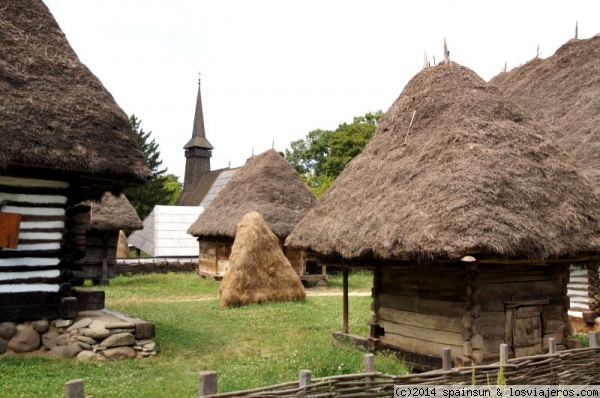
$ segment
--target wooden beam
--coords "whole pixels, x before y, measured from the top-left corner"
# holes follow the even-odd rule
[[[348,279],[349,273],[348,268],[343,268],[343,332],[347,334],[349,331],[349,327],[348,316],[349,311],[348,288]]]

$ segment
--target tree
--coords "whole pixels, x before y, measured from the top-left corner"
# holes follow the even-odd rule
[[[378,122],[383,113],[381,110],[374,112],[369,112],[363,116],[355,117],[352,123],[340,123],[336,130],[314,130],[308,133],[305,139],[296,140],[291,143],[290,150],[286,149],[283,155],[299,174],[313,192],[319,197],[331,185],[344,168],[356,155],[360,154],[374,133]]]
[[[151,137],[151,132],[145,132],[141,127],[141,121],[133,113],[129,119],[132,130],[135,134],[140,147],[152,172],[152,177],[143,186],[128,190],[125,194],[131,204],[135,209],[139,217],[143,220],[151,212],[155,205],[170,205],[174,204],[182,190],[182,184],[178,181],[178,177],[172,174],[166,174],[168,168],[160,169],[162,162],[158,148],[158,144]]]

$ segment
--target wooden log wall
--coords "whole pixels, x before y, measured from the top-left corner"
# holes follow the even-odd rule
[[[0,176],[0,211],[19,214],[21,218],[17,248],[0,248],[0,321],[11,320],[15,321],[47,316],[58,315],[61,287],[68,278],[64,273],[66,266],[63,249],[68,191],[68,182]]]
[[[580,318],[589,318],[592,323],[595,315],[600,314],[600,294],[599,265],[588,265],[584,267],[571,266],[570,271],[570,278],[568,286],[568,295],[570,299],[570,306],[569,315]]]
[[[422,265],[391,267],[382,266],[375,273],[374,299],[373,306],[375,313],[372,323],[377,323],[377,327],[372,327],[372,333],[384,334],[379,337],[384,345],[415,353],[437,356],[445,346],[451,348],[453,358],[462,354],[465,339],[463,321],[467,296],[466,270],[463,266],[449,264],[445,266],[426,266]]]
[[[210,240],[199,240],[199,267],[198,274],[208,276],[223,276],[229,267],[229,259],[231,252],[233,241],[222,240],[218,241]],[[293,249],[283,246],[284,241],[280,239],[280,245],[284,254],[291,264],[294,270],[301,276],[305,273],[306,267],[306,256],[304,251]]]
[[[508,343],[511,356],[522,356],[518,353],[536,354],[530,351],[546,351],[548,347],[548,338],[552,337],[556,339],[558,349],[566,349],[565,337],[571,333],[567,312],[569,307],[569,299],[567,295],[567,285],[569,278],[568,266],[564,265],[543,266],[478,264],[478,272],[477,293],[471,325],[472,336],[471,340],[472,358],[477,363],[486,363],[498,361],[499,355],[499,344]],[[529,333],[530,331],[520,331],[515,319],[526,320],[529,315],[534,320],[539,312],[541,344],[536,345],[531,340],[531,347],[522,347],[514,333]],[[537,325],[533,324],[526,327],[536,329]]]
[[[119,234],[119,230],[108,231],[88,230],[85,235],[86,245],[86,254],[84,258],[78,262],[82,267],[82,277],[85,279],[92,279],[94,280],[102,278],[102,270],[103,262],[106,256],[108,271],[108,280],[115,277],[114,267],[116,263],[116,256]],[[106,243],[105,240],[105,233],[106,235]]]
[[[223,276],[228,268],[229,266],[229,257],[231,254],[231,250],[233,241],[227,241],[225,240],[217,241],[199,240],[199,275],[216,276]]]

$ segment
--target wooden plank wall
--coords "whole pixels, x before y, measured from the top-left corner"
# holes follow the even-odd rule
[[[567,284],[569,277],[568,267],[564,265],[545,266],[519,265],[485,265],[479,264],[478,271],[477,295],[476,299],[478,310],[472,320],[472,330],[473,336],[471,340],[472,356],[476,363],[496,361],[499,357],[499,344],[507,342],[512,352],[509,324],[505,301],[547,300],[547,304],[541,305],[544,330],[543,335],[543,349],[547,350],[549,336],[556,339],[558,349],[565,349],[564,338],[570,330],[567,312],[569,304],[567,293]]]
[[[215,241],[199,240],[199,275],[218,276],[223,276],[229,265],[229,258],[233,241]]]
[[[55,294],[58,294],[62,282],[61,273],[63,255],[61,251],[65,228],[68,182],[28,179],[0,176],[0,211],[21,214],[18,245],[15,249],[4,248],[0,250],[0,320],[20,320],[23,316],[27,318],[44,312],[46,308],[54,307]],[[35,299],[38,294],[39,300]]]
[[[373,308],[375,315],[373,322],[384,330],[384,335],[379,337],[383,344],[413,352],[439,356],[443,348],[451,347],[453,358],[463,353],[464,334],[463,317],[465,312],[466,290],[465,269],[454,265],[442,266],[423,266],[381,267],[378,272],[378,279],[375,283]]]

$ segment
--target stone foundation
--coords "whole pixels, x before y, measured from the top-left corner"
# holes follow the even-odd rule
[[[76,319],[57,319],[52,321],[42,320],[21,323],[7,322],[0,323],[0,355],[7,352],[18,353],[32,353],[54,357],[72,357],[81,360],[100,360],[109,359],[116,360],[151,357],[157,355],[156,345],[152,339],[155,334],[155,328],[153,324],[107,309],[95,311],[82,311]]]

